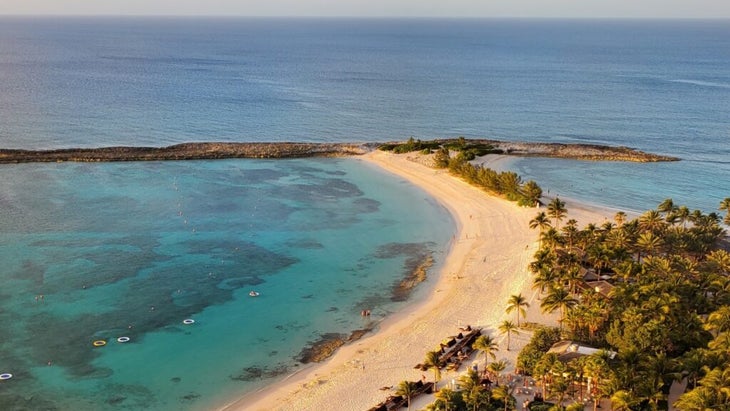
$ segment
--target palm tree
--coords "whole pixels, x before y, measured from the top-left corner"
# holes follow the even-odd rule
[[[656,233],[660,232],[665,226],[665,223],[660,213],[656,210],[650,210],[642,214],[639,218],[639,226],[642,230],[655,232]]]
[[[499,326],[499,330],[502,334],[506,334],[507,338],[507,351],[510,351],[510,344],[511,334],[519,335],[519,333],[515,324],[508,320],[504,320]]]
[[[724,250],[714,250],[707,255],[707,262],[712,264],[716,267],[711,268],[711,270],[726,275],[730,275],[730,253]]]
[[[593,410],[596,411],[598,405],[604,393],[605,383],[610,372],[610,368],[608,362],[609,357],[607,351],[600,351],[589,356],[584,365],[584,374],[589,377],[593,385],[589,387],[594,398]]]
[[[711,313],[708,317],[705,323],[705,329],[712,332],[715,336],[721,333],[721,332],[730,331],[730,306],[724,305],[719,308]]]
[[[697,385],[697,381],[702,373],[706,359],[703,349],[692,349],[692,350],[683,354],[679,360],[679,369],[681,370],[681,374],[687,379],[687,389],[694,389]]]
[[[547,390],[548,380],[552,374],[552,370],[556,364],[560,362],[556,353],[552,353],[548,352],[548,353],[543,354],[535,364],[532,371],[533,376],[540,381],[543,397],[547,399]]]
[[[585,322],[585,316],[586,306],[579,304],[574,309],[567,312],[564,324],[570,331],[573,338],[578,339],[586,325]]]
[[[580,250],[584,251],[588,248],[597,245],[597,241],[601,238],[601,233],[598,226],[594,223],[588,223],[580,233],[579,244]]]
[[[730,351],[730,332],[722,332],[716,336],[708,343],[708,347],[713,350],[718,351]]]
[[[700,381],[700,385],[709,389],[714,393],[717,403],[719,409],[728,409],[728,403],[730,403],[730,369],[726,368],[714,368],[705,375]]]
[[[702,212],[703,211],[695,209],[691,212],[688,219],[692,222],[696,224],[697,224],[706,217]]]
[[[498,344],[494,341],[492,337],[488,335],[481,335],[473,342],[472,348],[479,351],[483,353],[485,358],[485,370],[490,356],[492,360],[496,360],[495,352],[498,351]]]
[[[601,226],[601,228],[604,232],[609,233],[615,228],[615,226],[612,222],[608,221],[605,221]]]
[[[512,390],[506,385],[502,385],[492,389],[492,398],[498,401],[502,401],[504,405],[504,410],[508,411],[509,408],[513,408],[516,401],[512,394]]]
[[[512,311],[516,311],[517,317],[517,327],[520,327],[520,315],[526,318],[526,309],[524,308],[529,308],[530,305],[525,297],[523,297],[521,293],[515,295],[511,295],[508,300],[508,305],[506,309],[507,314],[511,313]]]
[[[584,313],[584,322],[589,332],[589,340],[593,341],[595,337],[595,333],[601,328],[607,319],[608,315],[608,310],[604,299],[596,299],[590,303]]]
[[[560,276],[561,280],[567,282],[570,293],[576,294],[577,292],[578,285],[583,282],[584,275],[582,271],[580,266],[575,265],[569,268],[560,271]]]
[[[637,240],[636,245],[639,250],[637,258],[638,261],[641,262],[641,250],[647,255],[651,255],[655,254],[664,243],[662,237],[657,235],[650,231],[641,234]]]
[[[534,260],[528,265],[528,269],[533,273],[538,273],[542,268],[549,267],[554,267],[556,260],[556,255],[550,251],[544,248],[541,248],[536,251],[534,255]]]
[[[558,361],[553,363],[550,370],[551,378],[551,382],[549,388],[549,395],[552,397],[557,397],[556,403],[561,404],[570,387],[570,383],[568,379],[570,375],[569,371],[565,363]]]
[[[730,197],[726,197],[728,198],[723,199],[720,204],[718,209],[722,211],[726,211],[726,215],[723,221],[725,224],[730,225]]]
[[[565,203],[558,198],[560,197],[556,197],[547,205],[547,215],[555,220],[555,227],[557,228],[559,227],[559,223],[567,214],[567,209]]]
[[[445,386],[436,393],[435,396],[436,401],[434,402],[435,410],[446,410],[444,411],[454,410],[458,409],[460,396],[459,393]]]
[[[669,387],[675,381],[682,380],[678,371],[678,361],[668,357],[666,353],[658,353],[655,355],[646,357],[643,362],[645,384],[644,385],[647,389],[645,397],[657,407],[659,401],[665,399],[662,390],[664,386]]]
[[[540,243],[551,248],[553,252],[562,241],[562,237],[559,231],[553,227],[550,227],[543,231],[540,235],[539,239]]]
[[[415,382],[407,381],[405,380],[400,382],[396,391],[395,394],[402,396],[407,399],[407,409],[410,411],[411,400],[414,395],[417,388]]]
[[[668,223],[672,226],[676,226],[677,223],[680,222],[680,217],[678,216],[676,211],[674,212],[666,215],[665,220]]]
[[[682,224],[683,228],[686,228],[686,223],[690,217],[690,210],[685,206],[681,206],[675,210],[672,214],[676,217],[678,221]]]
[[[498,360],[500,361],[496,361],[489,364],[488,369],[494,376],[497,383],[499,382],[499,379],[501,375],[501,372],[505,370],[507,366],[507,364],[506,360]]]
[[[596,274],[600,276],[603,269],[609,266],[611,262],[611,251],[607,247],[603,246],[593,246],[588,249],[586,255],[587,260],[592,264],[594,269],[596,270]]]
[[[538,295],[538,299],[540,298],[540,294],[545,292],[545,290],[553,286],[555,282],[558,278],[558,273],[551,267],[542,267],[539,271],[533,280],[532,288],[539,291]]]
[[[569,219],[566,224],[562,229],[562,234],[568,244],[568,250],[572,251],[574,240],[578,237],[579,231],[577,225],[577,220],[573,219]]]
[[[539,228],[540,232],[542,232],[551,226],[550,222],[545,212],[541,210],[534,218],[529,221],[529,228],[534,229]]]
[[[442,364],[440,357],[440,353],[437,351],[428,351],[423,365],[428,369],[432,369],[434,376],[434,391],[436,388],[436,386],[441,377],[440,368]]]
[[[560,327],[561,331],[566,311],[575,306],[578,302],[567,290],[562,287],[556,287],[554,286],[549,289],[548,293],[541,303],[541,308],[543,313],[547,312],[551,313],[559,309],[560,311]]]
[[[635,278],[641,270],[641,265],[631,260],[627,261],[623,261],[617,265],[613,267],[613,269],[617,276],[625,282],[627,282],[631,279]]]
[[[522,184],[521,177],[517,174],[513,172],[508,171],[500,173],[498,179],[500,192],[505,195],[509,199],[516,199],[519,194],[520,188]]]
[[[536,182],[532,180],[528,180],[521,188],[521,192],[524,199],[524,204],[533,207],[539,205],[539,200],[542,195],[542,190]]]
[[[641,384],[639,384],[636,390],[636,395],[640,402],[648,402],[648,409],[655,411],[659,411],[659,402],[667,399],[667,395],[664,394],[663,390],[663,386],[658,383],[656,379],[650,378],[648,380],[644,380]]]
[[[490,399],[488,391],[480,383],[480,379],[476,371],[470,369],[467,373],[463,375],[459,378],[459,382],[463,399],[467,406],[470,406],[476,411],[480,409],[482,405],[488,404]]]
[[[719,206],[718,209],[722,211],[730,212],[730,197],[726,197],[728,198],[725,198],[721,201]]]
[[[611,406],[614,411],[630,411],[632,406],[636,404],[637,400],[633,394],[628,391],[624,390],[619,390],[611,396]]]
[[[621,227],[626,220],[627,216],[626,212],[620,211],[615,214],[614,219],[615,222],[618,227]]]
[[[677,207],[674,204],[672,199],[671,198],[667,198],[661,203],[657,206],[657,210],[660,212],[665,213],[670,213],[674,211]]]
[[[620,351],[618,356],[619,360],[617,376],[623,380],[623,387],[635,387],[637,384],[639,370],[643,360],[644,355],[649,355],[647,354],[643,354],[642,349],[635,346],[632,346]]]
[[[573,403],[568,405],[565,409],[565,411],[582,411],[584,410],[585,406],[583,403],[579,402],[575,402]]]
[[[717,403],[717,399],[715,393],[707,387],[699,386],[681,395],[677,401],[673,404],[676,408],[681,410],[696,411],[714,410]]]
[[[623,229],[617,230],[613,230],[608,233],[606,240],[606,244],[611,246],[614,248],[627,248],[631,243],[631,239],[627,231]]]

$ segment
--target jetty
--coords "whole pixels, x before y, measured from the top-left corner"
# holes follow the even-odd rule
[[[0,149],[0,163],[67,162],[99,162],[197,160],[241,158],[291,158],[355,156],[364,154],[392,143],[317,143],[295,142],[190,142],[163,147],[131,147],[123,146],[88,148],[67,148],[40,150],[14,149]],[[506,155],[526,157],[545,157],[601,161],[655,162],[664,161],[677,161],[679,158],[643,152],[627,147],[615,147],[591,144],[573,144],[530,142],[511,142],[495,140],[469,139],[465,141],[492,146],[493,152]],[[458,139],[432,139],[429,144],[437,146],[447,144]]]

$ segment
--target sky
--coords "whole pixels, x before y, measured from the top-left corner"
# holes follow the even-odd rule
[[[0,15],[208,15],[253,16],[394,17],[478,17],[567,18],[730,18],[730,0],[0,0]]]

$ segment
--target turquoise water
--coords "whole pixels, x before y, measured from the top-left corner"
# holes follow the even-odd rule
[[[330,333],[348,333],[372,325],[403,304],[390,301],[393,284],[430,254],[440,263],[454,228],[448,213],[418,189],[356,160],[321,159],[268,161],[238,160],[203,162],[13,165],[13,176],[0,182],[4,212],[1,216],[0,258],[3,262],[0,321],[4,335],[0,343],[0,372],[13,372],[14,378],[0,384],[1,409],[103,410],[108,409],[194,410],[212,407],[296,371],[302,348]],[[371,308],[372,318],[364,321],[359,312]],[[92,347],[94,340],[108,341],[104,347]],[[124,335],[131,339],[124,344],[115,340]],[[187,317],[196,321],[189,326],[182,323]],[[251,289],[261,294],[250,298]]]
[[[721,212],[716,210],[723,198],[730,197],[730,162],[725,160],[730,158],[730,153],[725,153],[727,146],[723,145],[708,153],[705,160],[655,163],[600,163],[588,161],[556,160],[534,158],[517,160],[509,167],[525,178],[538,181],[546,194],[555,195],[578,200],[582,202],[640,213],[656,207],[666,198],[672,198],[676,204],[686,205],[692,210],[697,209],[707,212]],[[721,160],[711,159],[712,157],[725,159]]]

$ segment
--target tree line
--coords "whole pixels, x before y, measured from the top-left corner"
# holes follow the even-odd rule
[[[433,141],[425,142],[411,138],[407,142],[400,144],[390,144],[381,146],[381,150],[388,150],[398,153],[402,153],[418,151],[427,154],[433,153],[434,167],[442,169],[448,169],[450,173],[461,178],[471,184],[481,188],[491,194],[516,202],[521,206],[533,207],[539,204],[542,193],[540,186],[533,180],[523,182],[521,177],[513,172],[498,172],[489,168],[471,163],[476,157],[488,154],[498,154],[503,152],[490,145],[481,143],[468,141],[462,137],[442,143]]]

